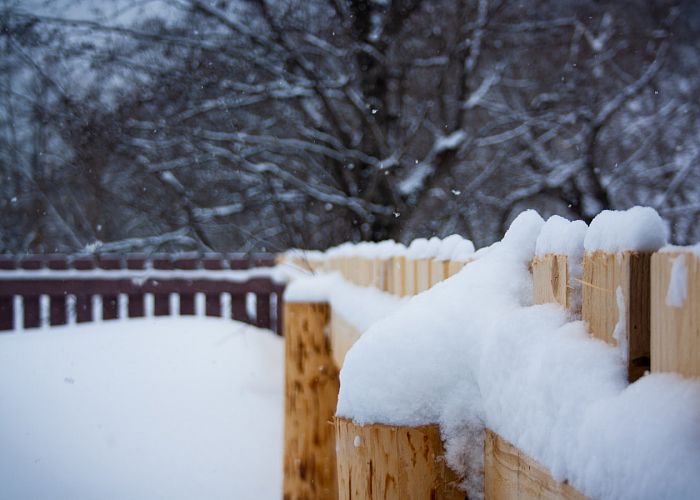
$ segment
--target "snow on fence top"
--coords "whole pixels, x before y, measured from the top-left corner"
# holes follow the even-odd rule
[[[637,207],[624,212],[602,212],[590,225],[553,216],[545,223],[535,211],[526,211],[516,218],[502,240],[469,256],[474,261],[451,278],[372,315],[383,318],[373,323],[347,353],[341,371],[337,415],[361,425],[375,423],[412,426],[439,423],[450,466],[467,478],[463,487],[476,498],[482,494],[483,430],[488,427],[548,469],[556,480],[566,479],[577,489],[592,498],[691,498],[700,490],[700,433],[700,381],[684,379],[673,373],[650,373],[630,385],[624,348],[592,338],[583,321],[572,321],[566,311],[556,304],[532,305],[532,277],[528,269],[534,257],[552,253],[569,256],[573,265],[582,260],[583,252],[656,251],[666,243],[669,229],[653,209]],[[456,240],[445,239],[440,246],[425,239],[409,246],[407,256],[445,256]],[[347,287],[338,295],[353,305],[343,315],[351,315],[366,304],[357,291]],[[333,292],[344,288],[339,277],[326,277],[323,299],[333,302]],[[665,300],[677,305],[688,291],[676,283]],[[294,284],[288,293],[293,300],[304,301],[312,292]],[[343,251],[352,256],[353,247],[346,245]],[[692,249],[700,258],[700,244]]]
[[[371,325],[393,313],[405,300],[372,287],[361,287],[345,281],[339,273],[330,273],[311,277],[293,280],[287,287],[284,294],[284,301],[289,302],[327,302],[360,332],[366,331]]]
[[[636,206],[628,210],[622,211],[604,210],[594,218],[585,236],[584,247],[587,252],[593,252],[598,250],[612,253],[624,251],[655,251],[666,245],[669,235],[669,229],[667,224],[653,208]]]
[[[404,256],[415,259],[426,258],[436,258],[440,260],[467,260],[471,258],[475,251],[473,243],[459,235],[451,235],[441,240],[435,236],[429,239],[419,238],[414,240],[408,247],[393,240],[387,240],[379,242],[360,242],[355,244],[347,242],[331,248],[324,252],[314,250],[290,249],[283,253],[282,257],[289,260],[325,261],[333,258],[344,257],[354,257],[388,259],[397,256]]]
[[[666,253],[685,252],[689,252],[693,254],[700,259],[700,243],[694,245],[686,246],[666,245],[658,251]]]
[[[547,220],[537,238],[536,245],[536,255],[540,257],[549,254],[556,254],[569,256],[574,260],[581,260],[584,252],[584,239],[587,233],[588,227],[584,221],[570,221],[558,215],[554,215]]]

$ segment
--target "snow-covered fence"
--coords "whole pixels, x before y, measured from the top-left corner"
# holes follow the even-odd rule
[[[300,357],[295,368],[310,375],[306,384],[287,385],[287,400],[306,403],[287,406],[287,421],[307,422],[303,430],[287,425],[285,453],[285,498],[301,498],[313,492],[318,476],[309,476],[309,464],[337,462],[337,477],[325,478],[325,491],[337,483],[338,498],[464,498],[465,491],[476,498],[684,498],[696,495],[699,487],[700,443],[697,438],[697,422],[700,417],[700,247],[667,247],[665,224],[652,210],[636,208],[624,213],[603,212],[590,226],[554,217],[545,223],[532,212],[519,217],[502,242],[464,257],[467,269],[436,287],[440,277],[450,276],[450,264],[433,256],[410,258],[406,249],[391,243],[397,253],[379,258],[371,253],[380,245],[347,245],[301,259],[321,276],[293,282],[286,295],[287,305],[326,311],[313,321],[316,340],[326,338],[328,353],[321,363],[308,368]],[[336,415],[333,394],[313,392],[321,373],[333,376],[339,368],[341,384]],[[304,435],[318,443],[319,430],[307,425],[323,426],[323,451],[300,442]],[[427,271],[432,289],[411,299],[399,297],[420,291]],[[313,350],[304,343],[309,333],[295,336],[299,352]],[[321,408],[325,411],[311,423],[304,412]],[[326,424],[335,421],[335,442],[328,440]]]
[[[192,255],[173,256],[162,254],[150,256],[122,255],[79,256],[73,257],[58,255],[13,257],[0,255],[0,330],[61,325],[69,323],[150,316],[193,315],[197,314],[216,317],[226,317],[281,332],[283,279],[273,270],[274,256],[264,254],[250,256]]]

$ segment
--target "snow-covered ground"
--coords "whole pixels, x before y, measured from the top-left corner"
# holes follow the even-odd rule
[[[281,490],[281,461],[283,397],[283,342],[270,332],[227,320],[196,318],[159,318],[53,328],[49,330],[0,334],[0,498],[23,499],[166,499],[223,498],[252,499],[279,498]]]

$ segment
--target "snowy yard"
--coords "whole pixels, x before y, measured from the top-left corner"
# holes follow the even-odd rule
[[[219,498],[279,498],[281,490],[283,363],[283,341],[270,332],[227,320],[195,318],[161,318],[58,327],[42,331],[0,334],[0,498],[130,499]]]

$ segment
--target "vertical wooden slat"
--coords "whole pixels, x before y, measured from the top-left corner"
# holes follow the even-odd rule
[[[89,322],[93,320],[92,313],[92,296],[83,294],[76,294],[76,322],[81,323],[85,322]]]
[[[36,295],[25,296],[23,298],[23,322],[24,328],[34,328],[40,326],[40,297]]]
[[[63,295],[53,295],[49,298],[50,302],[49,309],[49,323],[51,326],[64,325],[68,322],[68,317],[66,307],[66,295],[68,294],[68,290],[64,290]],[[55,254],[47,256],[46,260],[46,267],[55,271],[66,270],[69,266],[68,257],[64,255]]]
[[[221,295],[218,293],[210,293],[206,294],[205,305],[205,312],[206,316],[217,317],[222,317],[221,302]]]
[[[531,458],[490,430],[486,428],[484,452],[484,496],[486,500],[536,500],[540,499],[557,500],[583,500],[587,498],[567,483],[554,480],[549,471]]]
[[[180,306],[179,315],[195,315],[195,291],[188,286],[188,289],[179,291],[179,302]],[[189,254],[176,257],[173,262],[175,269],[190,270],[196,270],[200,262],[197,256]]]
[[[568,256],[564,255],[549,254],[533,259],[532,264],[533,286],[533,304],[557,303],[568,309],[572,305],[571,289],[569,285]]]
[[[144,294],[140,293],[135,294],[128,294],[128,316],[131,318],[137,318],[144,317],[145,315]]]
[[[622,354],[628,361],[629,381],[633,382],[643,375],[650,367],[650,253],[629,251],[615,254],[600,252],[588,253],[584,258],[582,319],[587,322],[590,334],[612,345],[621,345],[613,336],[618,324],[624,327],[620,333],[620,340],[625,350]]]
[[[284,294],[282,288],[280,288],[275,292],[276,306],[275,329],[278,335],[284,335],[285,316],[284,313],[284,302],[283,298]]]
[[[90,322],[94,320],[92,304],[93,296],[91,295],[80,293],[75,293],[76,301],[75,305],[76,321],[78,323]],[[94,257],[90,255],[75,257],[72,261],[72,266],[75,270],[84,271],[95,269],[97,264]]]
[[[256,326],[263,328],[270,328],[271,324],[270,311],[270,294],[264,293],[258,293],[256,296]]]
[[[168,293],[154,293],[153,312],[154,316],[166,316],[170,315],[170,298]],[[169,255],[163,254],[157,254],[152,257],[151,262],[152,268],[158,270],[168,270],[173,269],[173,262]]]
[[[391,270],[392,279],[391,292],[400,297],[406,296],[406,290],[405,281],[406,273],[405,269],[406,265],[406,256],[396,256],[391,259],[392,272]]]
[[[161,294],[154,294],[154,316],[166,316],[170,315],[170,297],[168,293],[163,293]]]
[[[462,270],[470,261],[455,260],[451,260],[448,264],[448,269],[447,276],[450,277],[456,274]]]
[[[102,294],[102,320],[113,320],[118,318],[118,290],[115,290],[115,293]],[[110,254],[102,254],[98,256],[97,263],[98,267],[105,270],[118,270],[122,268],[122,261],[120,255]]]
[[[118,318],[118,295],[108,294],[110,295],[102,295],[102,320],[113,320]]]
[[[248,323],[249,320],[246,308],[246,298],[245,294],[237,293],[231,293],[231,310],[232,316],[234,320],[240,321]]]
[[[14,311],[13,296],[0,296],[0,330],[9,330],[13,329],[14,325]]]
[[[429,289],[431,285],[431,258],[423,258],[415,261],[415,293],[417,294]]]
[[[407,296],[411,296],[416,295],[417,291],[416,284],[416,262],[414,259],[406,258],[404,264],[404,294]]]
[[[431,261],[430,278],[430,287],[431,287],[444,280],[448,278],[448,267],[449,261],[445,260],[440,260],[434,259]]]
[[[180,301],[180,308],[179,315],[195,315],[195,295],[193,291],[188,290],[179,293]]]
[[[466,494],[458,488],[459,481],[457,476],[446,464],[443,445],[438,425],[430,425],[413,427],[376,424],[360,426],[347,419],[337,418],[335,422],[339,500],[363,499],[370,500],[400,500],[409,498],[424,499],[463,500]]]
[[[59,325],[63,325],[67,323],[66,295],[55,295],[50,297],[50,325],[54,326]]]
[[[7,295],[3,296],[0,296],[0,330],[10,330],[14,328],[14,318],[15,314],[14,307],[14,299],[12,295]],[[10,255],[0,255],[0,270],[16,270],[17,264],[15,257]]]
[[[332,423],[339,389],[338,372],[334,365],[325,331],[329,321],[330,308],[327,304],[315,303],[287,303],[285,307],[285,408],[283,497],[287,500],[316,499],[337,499],[335,436]]]
[[[700,377],[700,257],[691,251],[684,252],[663,252],[652,255],[651,267],[652,281],[651,287],[652,299],[651,326],[651,372],[675,372],[687,377]]]

